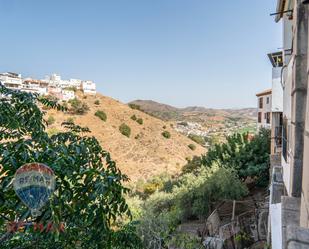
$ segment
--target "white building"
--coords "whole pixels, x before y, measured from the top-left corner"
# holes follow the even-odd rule
[[[76,88],[77,89],[81,89],[82,80],[78,79],[69,79],[69,83],[71,86]]]
[[[271,128],[271,110],[272,96],[272,91],[273,90],[269,89],[267,90],[266,90],[257,94],[256,95],[258,99],[258,123],[257,121],[258,128]]]
[[[22,87],[22,81],[21,74],[14,73],[10,72],[8,72],[0,74],[0,82],[2,82],[4,86],[10,89],[15,90],[20,90]]]
[[[32,79],[33,78],[26,78],[25,80],[24,78],[22,85],[21,90],[26,92],[35,93],[42,95],[46,95],[47,93],[48,87],[48,83],[44,81]]]
[[[271,118],[271,153],[274,154],[281,151],[282,145],[282,136],[283,114],[283,88],[281,82],[281,75],[283,64],[283,54],[282,51],[268,54],[270,60],[272,65],[272,85]]]
[[[72,90],[62,89],[61,94],[62,95],[61,98],[62,100],[67,101],[68,101],[75,98],[75,92]]]
[[[96,87],[95,83],[91,82],[93,81],[85,80],[87,81],[82,81],[82,91],[86,94],[96,94]]]
[[[15,90],[19,90],[32,93],[37,93],[41,95],[49,94],[61,100],[65,100],[66,101],[75,98],[75,92],[70,88],[75,88],[82,91],[86,94],[96,94],[96,85],[91,80],[83,81],[79,79],[75,79],[63,80],[60,75],[56,74],[51,74],[50,76],[46,76],[44,80],[38,80],[30,78],[22,79],[21,75],[14,73],[9,72],[0,74],[0,80],[7,88]]]

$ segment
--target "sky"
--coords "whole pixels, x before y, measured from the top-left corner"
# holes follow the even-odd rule
[[[269,14],[275,12],[276,0],[220,0],[58,0],[0,0],[0,72],[11,71],[21,73],[24,77],[43,78],[46,74],[59,73],[64,79],[75,78],[93,80],[97,85],[98,92],[124,102],[128,102],[137,99],[149,99],[179,107],[192,106],[202,106],[212,108],[239,108],[256,106],[256,93],[271,87],[271,66],[266,53],[278,51],[281,47],[281,27]]]

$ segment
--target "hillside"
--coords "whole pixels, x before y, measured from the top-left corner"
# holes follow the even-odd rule
[[[87,97],[80,96],[80,99],[87,104],[90,108],[87,114],[81,115],[74,115],[53,110],[49,110],[45,117],[53,116],[56,122],[48,127],[50,132],[56,132],[61,129],[61,123],[69,119],[73,118],[76,124],[89,127],[92,133],[100,142],[103,148],[110,152],[113,158],[117,163],[121,170],[129,176],[133,182],[141,178],[146,178],[164,172],[175,174],[179,172],[182,167],[186,162],[186,158],[205,153],[205,149],[185,136],[177,132],[167,123],[138,110],[132,110],[129,106],[109,97],[98,94],[94,96],[87,95]],[[120,133],[119,126],[123,123],[127,124],[131,129],[131,134],[129,138]],[[105,112],[107,116],[106,123],[94,115],[97,110],[101,110]],[[169,139],[162,136],[162,132],[166,130],[170,132],[171,136]],[[143,120],[142,125],[131,119],[132,115]],[[194,143],[197,148],[193,151],[187,146]],[[94,104],[97,99],[100,103],[98,105]]]
[[[141,110],[149,114],[159,118],[163,120],[175,121],[175,120],[179,121],[181,120],[190,121],[201,122],[209,120],[231,119],[235,118],[248,119],[253,119],[257,116],[256,112],[256,108],[229,109],[215,109],[196,106],[192,106],[183,108],[179,108],[149,100],[136,100],[129,103],[130,104],[134,104],[139,106]]]

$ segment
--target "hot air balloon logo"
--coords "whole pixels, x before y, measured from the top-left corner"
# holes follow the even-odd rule
[[[47,166],[41,163],[30,163],[22,166],[16,171],[13,185],[17,195],[21,200],[31,211],[32,216],[36,217],[41,214],[40,210],[47,202],[49,198],[55,189],[55,176],[53,170]]]

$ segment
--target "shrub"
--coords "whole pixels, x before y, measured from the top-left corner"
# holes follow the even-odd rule
[[[55,128],[51,128],[47,130],[48,137],[49,135],[50,137],[57,134],[61,132],[59,129]]]
[[[197,147],[193,144],[189,144],[188,146],[193,152],[196,148]]]
[[[128,104],[131,109],[140,110],[141,110],[140,106],[136,104],[131,103],[129,104]]]
[[[94,104],[96,105],[100,105],[100,101],[99,100],[95,100]]]
[[[202,165],[202,160],[200,156],[194,156],[192,159],[188,158],[187,160],[187,164],[183,166],[182,170],[182,174],[193,173],[193,174],[197,174]]]
[[[131,119],[135,121],[137,120],[137,118],[135,114],[131,116]]]
[[[74,118],[73,117],[69,117],[67,120],[68,123],[74,123]]]
[[[87,104],[83,102],[76,98],[73,99],[69,101],[69,102],[71,106],[71,107],[70,111],[75,114],[83,115],[83,114],[87,113],[88,110],[89,112],[89,108]]]
[[[205,141],[204,137],[197,135],[193,134],[189,134],[189,135],[188,137],[193,141],[203,146],[205,145]]]
[[[139,118],[135,121],[139,124],[142,125],[143,123],[143,119],[141,118]]]
[[[163,133],[162,131],[162,136],[166,138],[167,139],[168,139],[172,136],[171,135],[169,131],[164,131]]]
[[[55,118],[51,115],[50,115],[47,120],[47,124],[50,125],[54,124],[55,122]]]
[[[105,112],[100,110],[98,110],[97,112],[96,110],[95,116],[99,117],[101,120],[106,121],[107,120],[107,116]]]
[[[166,125],[165,125],[161,128],[166,129]]]
[[[65,90],[77,92],[77,88],[74,86],[70,86],[72,87],[67,87],[63,89]]]
[[[124,123],[119,126],[119,130],[121,134],[127,137],[130,137],[131,132],[131,128],[127,125]]]

